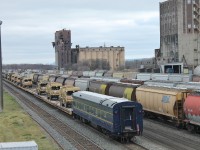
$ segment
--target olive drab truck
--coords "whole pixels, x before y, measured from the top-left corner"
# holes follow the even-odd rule
[[[61,83],[53,82],[49,82],[47,85],[46,91],[47,97],[47,99],[51,99],[50,100],[54,99],[58,100],[59,99],[60,89],[62,86],[62,84]]]
[[[80,88],[79,87],[69,86],[63,86],[60,91],[59,102],[60,100],[60,105],[66,107],[71,107],[71,106],[73,99],[72,94],[75,92],[80,91]]]
[[[40,81],[37,85],[36,91],[38,95],[45,94],[46,94],[46,90],[48,82],[49,81]]]
[[[28,87],[30,87],[31,89],[32,85],[32,79],[27,77],[23,77],[21,81],[21,86],[25,88]]]

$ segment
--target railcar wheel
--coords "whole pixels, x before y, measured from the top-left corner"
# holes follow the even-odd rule
[[[65,103],[63,104],[65,108],[67,108],[67,104]]]
[[[189,125],[188,123],[187,128],[187,130],[192,133],[196,132],[195,131],[195,127],[193,125]]]

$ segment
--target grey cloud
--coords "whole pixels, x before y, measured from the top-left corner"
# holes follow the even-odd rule
[[[0,4],[0,20],[3,20],[2,31],[3,61],[5,63],[23,63],[31,61],[41,63],[49,63],[54,62],[54,50],[52,47],[51,43],[54,39],[54,32],[63,28],[71,29],[72,33],[72,40],[73,46],[78,44],[82,46],[98,46],[103,45],[104,41],[109,47],[110,45],[117,46],[124,46],[126,50],[126,58],[130,57],[137,58],[141,57],[144,51],[147,56],[152,55],[155,48],[158,48],[159,44],[159,0],[142,0],[138,1],[134,0],[108,0],[110,1],[102,0],[72,0],[74,1],[64,0],[19,0],[15,1],[11,0],[6,0]]]

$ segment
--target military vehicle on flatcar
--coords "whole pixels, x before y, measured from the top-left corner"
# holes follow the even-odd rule
[[[32,83],[33,85],[32,80],[32,79],[27,77],[23,77],[21,81],[20,85],[25,88],[26,87],[32,87]]]
[[[71,107],[72,103],[73,100],[72,95],[74,92],[80,91],[80,88],[79,87],[69,86],[64,86],[60,89],[59,102],[60,100],[60,105],[66,107]]]
[[[38,82],[36,90],[38,95],[45,94],[46,94],[46,89],[48,82],[49,81],[41,81],[39,82]]]
[[[46,90],[47,98],[51,100],[51,99],[55,99],[58,100],[59,99],[60,89],[62,86],[62,84],[60,83],[53,82],[49,82],[47,85]]]

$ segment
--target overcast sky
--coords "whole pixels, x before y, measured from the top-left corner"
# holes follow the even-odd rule
[[[149,58],[154,56],[154,49],[159,47],[159,2],[164,0],[85,0],[0,0],[0,18],[3,22],[1,27],[2,31],[2,55],[4,64],[23,63],[34,63],[51,64],[55,62],[55,51],[51,43],[54,39],[54,34],[56,30],[64,29],[70,29],[72,34],[72,48],[76,45],[80,45],[80,47],[91,46],[103,46],[105,42],[105,46],[121,46],[125,47],[125,59]]]

